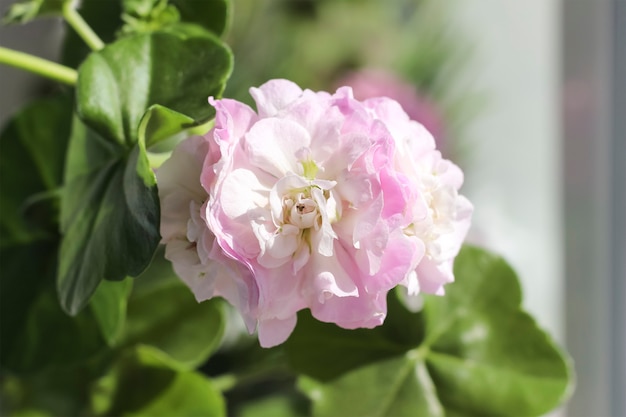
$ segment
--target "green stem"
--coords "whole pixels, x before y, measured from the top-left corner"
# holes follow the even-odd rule
[[[92,29],[82,17],[72,6],[72,2],[66,2],[63,7],[63,15],[65,19],[92,50],[97,51],[103,48],[105,44]]]
[[[42,58],[36,57],[32,55],[2,47],[0,47],[0,64],[5,64],[31,72],[72,86],[76,84],[77,78],[77,72],[73,69]]]

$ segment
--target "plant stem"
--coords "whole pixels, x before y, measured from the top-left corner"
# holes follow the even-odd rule
[[[77,72],[73,69],[42,58],[36,57],[32,55],[2,47],[0,47],[0,63],[8,65],[28,71],[72,86],[76,84],[77,78]]]
[[[92,29],[82,17],[72,6],[72,2],[67,2],[63,7],[63,15],[65,19],[92,50],[97,51],[103,48],[105,44]]]

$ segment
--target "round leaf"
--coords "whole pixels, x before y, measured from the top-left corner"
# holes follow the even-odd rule
[[[77,111],[82,120],[107,139],[129,147],[137,141],[139,124],[147,109],[155,103],[194,119],[198,123],[205,122],[214,115],[214,109],[206,102],[209,96],[220,96],[232,67],[232,55],[221,41],[207,32],[200,36],[186,37],[169,33],[157,33],[137,35],[124,38],[89,56],[80,68],[77,89]]]
[[[476,248],[467,247],[460,254],[454,267],[458,283],[448,287],[445,297],[429,297],[425,304],[426,326],[425,346],[429,346],[429,353],[426,357],[429,370],[437,387],[442,402],[446,407],[474,415],[541,415],[559,405],[570,392],[571,369],[565,355],[537,325],[529,315],[521,310],[521,293],[515,273],[502,259]]]
[[[352,371],[331,382],[324,384],[312,379],[304,378],[300,379],[300,387],[313,401],[313,416],[330,417],[341,415],[350,416],[391,416],[398,417],[427,416],[436,417],[446,415],[437,397],[437,393],[423,361],[404,356],[371,364]]]
[[[383,326],[371,331],[352,331],[321,324],[313,325],[307,321],[300,321],[287,345],[287,352],[298,369],[318,379],[302,385],[313,402],[315,415],[350,414],[361,415],[441,415],[441,407],[450,415],[491,415],[508,416],[544,414],[563,402],[571,390],[571,367],[565,355],[520,307],[521,293],[515,274],[503,260],[478,248],[465,247],[458,256],[455,265],[456,282],[447,286],[445,296],[427,296],[422,313],[413,314],[401,309],[391,308]],[[314,330],[309,346],[305,346],[306,330],[301,333],[300,326]],[[381,398],[391,405],[381,409],[379,403],[367,398]],[[409,334],[400,340],[402,331]],[[391,386],[398,388],[389,392]]]

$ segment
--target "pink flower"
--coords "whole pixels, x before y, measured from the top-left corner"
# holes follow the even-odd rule
[[[162,210],[162,237],[167,246],[166,255],[199,300],[222,295],[240,309],[251,331],[256,324],[261,345],[268,347],[283,343],[294,329],[297,311],[308,307],[316,318],[348,329],[380,326],[386,316],[386,292],[398,285],[406,285],[411,295],[424,292],[442,293],[443,285],[453,280],[451,265],[470,224],[471,206],[457,191],[463,180],[461,171],[436,151],[433,138],[419,123],[410,120],[397,103],[389,99],[355,100],[350,88],[341,88],[334,94],[304,90],[287,80],[274,80],[251,90],[258,112],[235,100],[209,100],[217,111],[215,127],[203,138],[192,138],[182,143],[158,173]]]

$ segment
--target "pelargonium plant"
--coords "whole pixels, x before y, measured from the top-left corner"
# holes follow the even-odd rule
[[[521,308],[521,293],[515,274],[500,257],[464,243],[474,207],[460,192],[464,173],[441,155],[430,132],[397,102],[384,96],[356,100],[349,85],[330,92],[307,90],[284,78],[249,88],[255,107],[222,95],[233,66],[233,55],[222,39],[231,7],[229,0],[156,0],[84,1],[80,7],[68,0],[23,0],[9,8],[5,21],[23,23],[47,15],[60,15],[71,26],[60,65],[0,46],[0,62],[40,74],[63,84],[52,96],[30,103],[7,123],[0,137],[2,327],[0,357],[2,415],[178,416],[273,415],[353,416],[540,415],[561,404],[572,390],[570,360]]]

